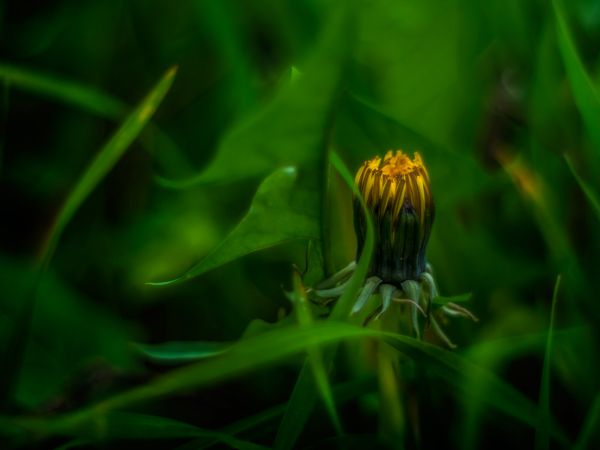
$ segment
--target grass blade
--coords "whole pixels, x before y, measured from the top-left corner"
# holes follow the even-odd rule
[[[337,411],[331,387],[328,376],[326,363],[324,362],[323,353],[319,347],[315,346],[308,349],[308,362],[311,367],[314,377],[315,382],[326,409],[332,421],[338,435],[344,435],[341,421]],[[299,273],[294,270],[293,277],[293,291],[291,295],[297,313],[298,321],[301,326],[309,326],[314,322],[309,308],[308,299]]]
[[[561,281],[561,276],[559,275],[556,281],[553,294],[551,310],[550,322],[547,336],[542,375],[540,384],[539,405],[539,422],[536,431],[536,450],[541,450],[548,449],[550,444],[549,424],[550,418],[550,376],[553,336],[557,299]]]
[[[568,25],[564,12],[562,4],[560,0],[553,0],[552,3],[556,21],[557,35],[560,53],[566,69],[568,79],[570,83],[576,105],[580,112],[586,129],[598,155],[600,151],[600,129],[597,124],[600,123],[600,97],[579,56]]]
[[[571,172],[580,187],[591,205],[596,216],[600,221],[600,201],[598,197],[591,187],[584,181],[574,167],[572,162],[569,156],[565,154],[564,157]]]
[[[374,247],[374,227],[372,217],[360,192],[354,182],[354,178],[349,171],[339,156],[334,151],[330,155],[330,161],[333,166],[338,172],[346,183],[352,190],[357,199],[359,200],[367,219],[367,230],[364,248],[353,275],[347,288],[344,293],[337,302],[330,317],[334,320],[346,320],[351,310],[359,290],[364,283],[370,264]]]
[[[101,441],[123,439],[168,439],[188,437],[198,437],[211,438],[224,443],[236,449],[245,450],[262,450],[266,447],[238,439],[226,433],[215,431],[207,430],[185,423],[162,417],[147,415],[117,412],[113,412],[105,417],[102,421],[90,424],[93,429],[81,429],[83,436],[94,436],[95,440]]]
[[[52,98],[64,103],[73,105],[79,108],[100,116],[115,119],[121,118],[127,108],[122,102],[106,94],[85,85],[59,78],[50,74],[46,74],[5,63],[0,63],[0,77],[5,83],[9,83],[15,87],[40,94],[47,97]]]
[[[174,78],[178,67],[171,67],[159,82],[139,105],[127,118],[117,131],[102,148],[73,189],[69,195],[60,211],[50,232],[45,246],[42,251],[43,259],[50,258],[62,232],[77,210],[97,185],[112,168],[140,133],[154,113],[173,83]]]
[[[59,435],[72,435],[79,429],[102,419],[109,413],[180,392],[224,381],[307,350],[310,346],[331,344],[350,339],[376,338],[381,339],[407,356],[426,363],[431,372],[461,392],[470,389],[465,377],[469,372],[484,380],[492,388],[483,394],[482,402],[518,420],[535,428],[538,422],[537,406],[518,391],[491,372],[468,361],[456,354],[406,336],[345,324],[335,321],[314,324],[309,327],[291,327],[262,334],[235,344],[221,357],[207,360],[170,372],[145,385],[123,392],[82,410],[52,418],[0,418],[0,430],[19,429],[28,435],[40,434],[44,436]],[[562,444],[567,440],[559,426],[551,422],[551,432]]]
[[[585,420],[577,440],[572,450],[584,450],[589,448],[589,443],[595,434],[598,439],[598,427],[600,420],[600,393],[598,393],[595,398]]]
[[[168,365],[178,364],[196,361],[216,356],[226,351],[228,344],[224,343],[206,342],[168,342],[160,344],[146,345],[148,344],[136,344],[135,346],[138,351],[152,362]]]
[[[3,369],[0,381],[0,400],[5,401],[14,381],[24,350],[31,324],[31,320],[41,280],[47,268],[64,229],[78,209],[92,191],[116,163],[145,126],[168,91],[173,81],[177,68],[170,68],[159,82],[133,112],[128,117],[116,132],[103,147],[79,180],[71,192],[60,210],[40,252],[38,260],[40,264],[32,284],[31,292],[24,301],[19,313],[14,322],[5,347],[0,357],[0,365]]]
[[[316,394],[307,362],[300,373],[275,439],[274,448],[279,450],[288,449],[293,447],[314,407],[316,400]],[[346,290],[336,303],[329,320],[342,321],[347,319],[357,295],[358,291],[363,284],[369,267],[374,245],[374,229],[371,217],[350,173],[339,156],[332,152],[330,156],[330,163],[339,173],[360,201],[367,218],[367,235],[363,252]],[[329,364],[335,356],[336,348],[329,348],[323,359],[324,364]]]

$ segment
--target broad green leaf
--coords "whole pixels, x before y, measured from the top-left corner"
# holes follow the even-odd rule
[[[319,219],[319,194],[311,173],[303,176],[295,167],[285,167],[268,176],[259,187],[248,213],[237,226],[216,249],[181,276],[168,281],[147,283],[156,286],[170,285],[188,280],[210,270],[253,252],[295,239],[316,239],[320,238]]]
[[[542,374],[540,383],[539,406],[539,412],[538,425],[536,431],[536,449],[548,449],[550,445],[550,435],[549,431],[550,423],[550,378],[551,362],[553,346],[553,338],[557,299],[561,281],[561,276],[559,275],[556,281],[553,294],[551,310],[550,322],[547,335]]]
[[[137,344],[135,347],[140,353],[153,362],[164,364],[177,364],[201,360],[221,354],[225,351],[230,344],[210,342],[183,342],[169,342],[158,344]]]
[[[577,50],[565,16],[561,0],[553,0],[552,4],[556,21],[557,35],[560,53],[564,63],[573,94],[575,102],[581,114],[587,132],[595,149],[593,161],[599,160],[597,156],[600,151],[600,129],[597,124],[600,123],[600,97],[582,62]]]
[[[229,181],[247,177],[254,177],[266,174],[278,167],[289,165],[310,166],[323,159],[325,142],[343,70],[349,39],[347,7],[340,7],[333,12],[311,57],[307,63],[303,75],[294,82],[283,85],[266,106],[244,120],[227,134],[220,144],[214,160],[197,176],[181,181],[161,180],[164,187],[185,188],[199,184]]]

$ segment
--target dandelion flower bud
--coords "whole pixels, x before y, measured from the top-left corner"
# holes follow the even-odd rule
[[[370,275],[379,277],[384,283],[390,283],[398,286],[406,280],[418,280],[426,267],[425,253],[431,230],[434,217],[434,205],[431,193],[429,175],[419,154],[415,152],[413,160],[401,151],[388,151],[384,158],[376,157],[363,163],[356,174],[355,181],[374,219],[375,231],[375,247],[370,269]],[[360,202],[355,198],[354,203],[355,230],[357,237],[357,260],[362,251],[366,234],[366,222]]]

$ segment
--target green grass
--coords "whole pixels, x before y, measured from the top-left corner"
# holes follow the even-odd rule
[[[600,313],[595,284],[599,278],[600,62],[596,46],[600,32],[600,8],[588,0],[542,2],[449,0],[416,2],[255,0],[243,2],[194,0],[174,7],[166,2],[56,2],[26,13],[19,4],[1,3],[0,191],[2,195],[0,265],[0,440],[2,448],[170,448],[179,449],[438,448],[591,449],[599,447]],[[353,179],[359,164],[392,148],[421,153],[429,172],[436,212],[427,254],[439,289],[433,308],[459,303],[480,318],[476,323],[452,316],[442,327],[459,348],[451,351],[429,330],[422,341],[411,336],[409,308],[395,303],[383,319],[362,325],[380,297],[375,296],[359,314],[350,313],[377,253],[378,217],[369,215],[364,250],[337,301],[328,303],[314,294],[318,283],[356,258],[352,198],[366,207]]]

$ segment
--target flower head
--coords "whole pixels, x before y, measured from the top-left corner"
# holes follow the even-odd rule
[[[398,285],[407,280],[418,280],[426,267],[425,252],[434,217],[434,205],[431,193],[429,175],[419,154],[415,153],[413,159],[399,150],[395,152],[388,151],[384,158],[376,157],[363,163],[355,177],[356,184],[375,220],[375,250],[369,273],[377,276],[386,282]],[[358,244],[357,253],[361,254],[366,233],[366,221],[360,204],[355,198],[355,226]]]

